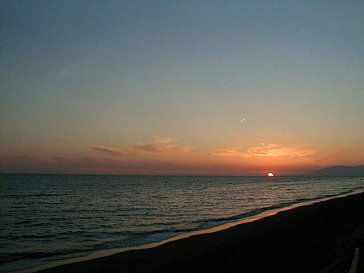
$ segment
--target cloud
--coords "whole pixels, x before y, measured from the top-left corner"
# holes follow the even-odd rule
[[[134,152],[151,153],[159,153],[159,154],[168,152],[174,149],[175,147],[171,144],[172,140],[170,139],[157,138],[152,141],[153,142],[135,144],[131,146],[131,150],[136,151]]]
[[[290,147],[281,147],[280,145],[276,144],[267,144],[261,143],[260,145],[255,147],[251,147],[247,152],[252,156],[263,157],[284,158],[295,158],[297,159],[302,158],[306,158],[314,154],[314,151],[309,149],[296,148]]]
[[[64,161],[67,159],[65,157],[59,156],[53,156],[52,159],[56,161]]]
[[[31,156],[19,155],[21,156],[9,157],[11,159],[19,160],[30,161],[35,160],[39,160],[40,158],[35,156]]]
[[[192,147],[179,147],[173,144],[171,139],[167,138],[156,138],[150,142],[142,143],[136,143],[124,148],[116,148],[101,146],[92,146],[88,148],[93,151],[101,154],[115,156],[127,156],[150,155],[165,155],[186,154],[192,152]]]
[[[228,148],[224,149],[216,149],[212,151],[212,154],[216,156],[229,157],[237,157],[235,158],[247,157],[247,153],[241,149],[237,148]]]
[[[313,150],[307,149],[288,147],[283,147],[277,144],[266,144],[262,143],[258,146],[252,147],[245,151],[239,148],[234,148],[216,149],[212,151],[212,154],[216,156],[226,157],[245,158],[259,157],[272,158],[285,158],[301,160],[305,160],[315,153]]]
[[[114,156],[118,156],[124,154],[123,152],[114,148],[111,148],[103,146],[91,146],[90,149],[99,153],[101,153]]]

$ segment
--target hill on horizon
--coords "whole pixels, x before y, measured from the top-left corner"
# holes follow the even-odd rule
[[[364,165],[361,165],[357,166],[334,166],[323,168],[315,171],[310,175],[321,176],[364,176]]]

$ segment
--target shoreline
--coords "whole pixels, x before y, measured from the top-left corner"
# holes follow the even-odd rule
[[[323,198],[294,204],[289,206],[265,211],[261,213],[235,222],[231,222],[207,229],[192,232],[184,233],[160,242],[143,245],[134,247],[118,249],[97,251],[87,256],[64,260],[35,267],[31,269],[21,272],[66,272],[70,270],[63,271],[64,268],[69,268],[81,266],[86,268],[78,269],[82,272],[101,272],[104,270],[96,271],[89,271],[87,264],[92,264],[96,262],[98,264],[109,264],[110,260],[114,260],[111,263],[117,264],[117,257],[124,256],[130,256],[131,253],[138,255],[145,252],[158,252],[160,248],[167,248],[171,245],[180,245],[192,240],[198,240],[203,237],[210,236],[210,237],[219,236],[220,233],[228,233],[239,228],[248,226],[255,223],[263,221],[268,219],[271,220],[286,213],[294,214],[297,209],[304,209],[310,207],[315,207],[316,205],[356,196],[364,196],[364,190],[356,190],[356,191],[343,194],[336,196]],[[123,272],[122,269],[126,266],[128,266],[128,262],[124,260],[124,264],[117,271],[107,270],[109,272]],[[145,272],[139,268],[137,272]],[[146,267],[146,272],[154,272],[149,270]],[[130,270],[127,272],[135,272]],[[160,270],[156,272],[164,272]]]

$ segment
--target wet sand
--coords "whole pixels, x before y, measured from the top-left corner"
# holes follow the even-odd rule
[[[151,249],[137,250],[121,253],[106,257],[61,266],[40,272],[131,272],[135,273],[192,272],[250,272],[259,273],[290,272],[294,273],[305,272],[349,272],[350,267],[355,247],[359,247],[364,254],[364,192],[346,197],[339,198],[293,209],[253,222],[239,225],[228,229],[213,233],[199,235],[171,242]],[[364,271],[363,263],[364,256],[362,253],[359,273]]]

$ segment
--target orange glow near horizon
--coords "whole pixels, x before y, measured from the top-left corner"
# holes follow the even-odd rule
[[[217,149],[205,147],[201,149],[197,146],[177,141],[167,137],[156,137],[143,141],[132,141],[128,143],[117,145],[88,145],[68,153],[61,150],[37,155],[25,155],[17,154],[6,157],[5,170],[9,172],[23,173],[21,172],[55,173],[109,174],[146,175],[231,175],[264,176],[271,177],[276,176],[278,171],[279,176],[292,175],[298,175],[310,173],[316,169],[331,165],[324,157],[319,160],[314,149],[308,149],[288,145],[268,144],[250,145],[244,148],[221,148]]]

